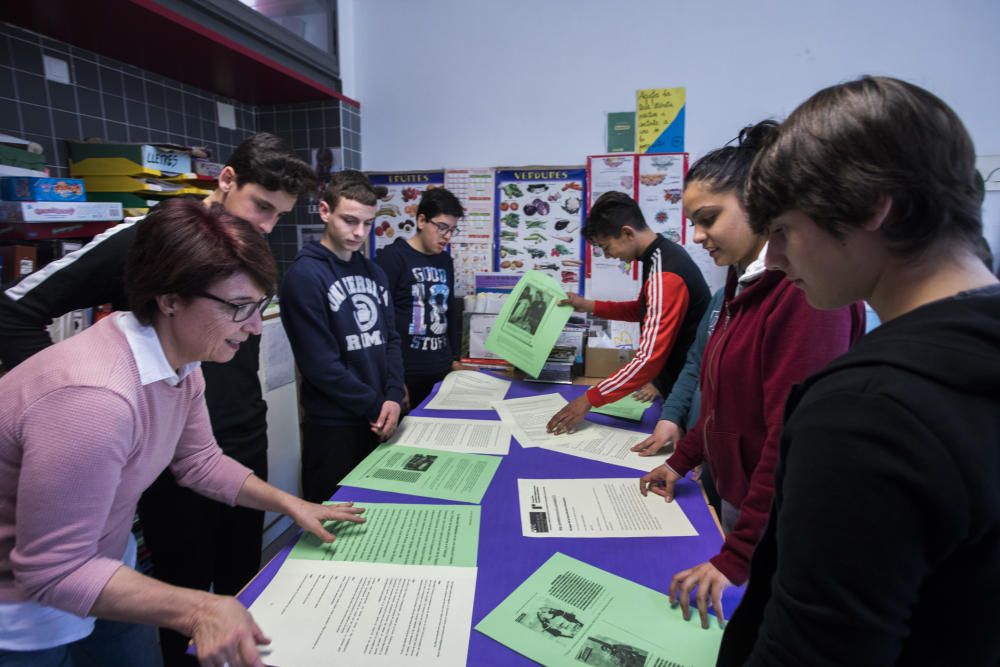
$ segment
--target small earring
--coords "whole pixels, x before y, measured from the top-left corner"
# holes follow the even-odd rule
[[[171,319],[172,318],[175,316],[175,313],[172,311],[168,313],[168,315]]]

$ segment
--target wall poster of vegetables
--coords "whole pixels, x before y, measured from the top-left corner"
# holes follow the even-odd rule
[[[403,172],[369,172],[368,176],[373,185],[385,185],[389,192],[376,203],[376,215],[371,234],[370,245],[373,258],[383,248],[394,242],[398,238],[410,238],[416,233],[417,209],[422,195],[425,190],[444,186],[444,170],[439,171]]]
[[[583,293],[583,242],[581,230],[585,215],[586,169],[579,167],[526,167],[497,169],[495,182],[496,250],[494,269],[506,273],[522,273],[530,269],[548,273],[568,291]]]

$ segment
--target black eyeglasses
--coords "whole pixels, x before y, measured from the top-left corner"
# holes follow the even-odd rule
[[[224,304],[233,309],[233,322],[243,322],[249,319],[255,312],[259,311],[263,312],[274,298],[273,295],[264,297],[262,300],[245,303],[234,303],[213,295],[206,292],[198,292],[193,295],[205,298]]]
[[[427,222],[432,225],[444,236],[451,236],[459,234],[460,230],[458,226],[453,227],[443,223],[432,220],[428,220]]]

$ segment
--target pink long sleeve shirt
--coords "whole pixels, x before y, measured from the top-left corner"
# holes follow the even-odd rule
[[[213,437],[204,398],[204,382],[200,368],[186,374],[174,385],[167,379],[151,379],[146,365],[141,371],[132,347],[116,317],[110,317],[72,338],[38,353],[0,379],[0,602],[33,601],[82,616],[87,615],[107,582],[120,566],[139,496],[168,465],[180,484],[218,501],[233,504],[250,470],[222,454]]]

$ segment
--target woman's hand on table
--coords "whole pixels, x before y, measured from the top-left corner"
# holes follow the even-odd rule
[[[328,505],[312,503],[299,499],[300,503],[291,509],[288,514],[302,529],[316,536],[324,542],[332,542],[336,537],[324,528],[324,521],[343,521],[357,523],[365,523],[365,518],[360,516],[365,510],[360,507],[355,507],[352,502]]]
[[[667,502],[672,502],[674,495],[674,488],[676,483],[682,476],[678,475],[674,470],[664,464],[657,467],[642,477],[639,482],[640,492],[645,497],[650,490],[657,495],[664,497]]]
[[[709,629],[708,609],[710,605],[715,611],[720,627],[725,627],[725,616],[722,604],[722,592],[734,584],[709,561],[677,573],[672,577],[669,589],[670,604],[675,607],[680,604],[684,620],[690,620],[690,593],[696,589],[696,602],[703,629]]]
[[[199,664],[203,667],[264,667],[257,646],[269,644],[271,640],[265,636],[246,608],[233,597],[207,594],[195,608],[191,628],[191,638],[196,647]]]
[[[652,434],[644,440],[630,448],[632,452],[638,452],[640,456],[652,456],[660,453],[666,448],[668,452],[673,450],[673,448],[683,435],[683,430],[676,424],[668,420],[659,420]]]
[[[650,402],[660,397],[660,392],[652,383],[648,383],[633,393],[635,399],[641,402]]]
[[[569,403],[556,413],[549,421],[547,425],[547,431],[554,434],[571,433],[578,422],[582,421],[589,410],[593,407],[585,393],[580,396]]]

